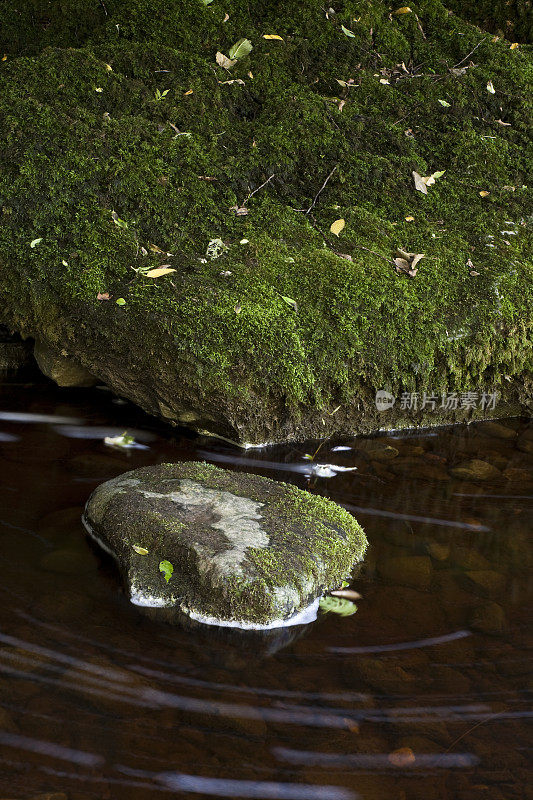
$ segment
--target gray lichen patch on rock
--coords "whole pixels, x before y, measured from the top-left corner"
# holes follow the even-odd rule
[[[99,544],[117,559],[133,603],[155,607],[174,607],[194,618],[219,624],[261,628],[285,623],[303,612],[327,589],[337,586],[366,551],[366,536],[350,514],[332,502],[286,484],[255,475],[231,472],[206,464],[189,462],[181,464],[166,464],[134,470],[98,486],[89,499],[84,517],[87,530]],[[162,560],[172,563],[174,571],[168,583],[158,568]]]
[[[213,564],[221,574],[235,574],[241,572],[240,566],[245,556],[248,547],[266,547],[270,539],[258,522],[261,518],[259,511],[261,504],[225,491],[216,491],[189,480],[182,480],[178,491],[159,493],[140,490],[144,497],[171,501],[180,505],[185,513],[192,518],[199,514],[212,516],[215,520],[211,522],[211,527],[221,531],[233,547],[218,553],[208,553],[204,546],[205,555],[211,556]]]

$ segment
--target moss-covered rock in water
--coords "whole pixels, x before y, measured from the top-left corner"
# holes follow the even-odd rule
[[[373,402],[376,390],[436,395],[501,390],[509,404],[496,407],[496,416],[531,403],[531,245],[526,177],[531,170],[531,47],[493,39],[449,12],[438,0],[421,0],[400,15],[380,0],[345,2],[326,12],[319,2],[202,4],[199,0],[105,0],[107,14],[94,3],[69,0],[71,14],[53,15],[62,3],[35,3],[21,4],[6,18],[19,32],[5,41],[7,60],[0,62],[0,322],[45,342],[152,413],[241,441],[253,443],[455,420],[455,411],[427,405],[421,416],[400,407],[381,413]],[[215,57],[246,37],[254,48],[226,70]],[[426,254],[411,277],[395,266],[398,250]],[[426,179],[441,174],[416,191],[413,172]],[[329,227],[341,218],[346,225],[337,237]],[[155,277],[147,274],[158,267],[175,270]]]
[[[337,587],[366,550],[366,536],[351,515],[332,502],[286,484],[255,475],[231,472],[203,463],[188,462],[136,469],[100,485],[89,498],[84,517],[87,530],[119,562],[133,602],[141,606],[174,607],[201,621],[248,627],[269,627],[285,622],[306,609],[325,589]]]

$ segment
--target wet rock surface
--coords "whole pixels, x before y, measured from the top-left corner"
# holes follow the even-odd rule
[[[95,385],[99,381],[90,372],[70,358],[67,352],[58,350],[43,340],[38,339],[35,343],[34,352],[35,359],[42,373],[53,380],[61,387],[90,387]]]
[[[191,462],[182,464],[163,464],[126,473],[99,486],[90,497],[84,515],[86,527],[95,540],[116,558],[124,575],[132,601],[139,606],[177,608],[195,619],[220,624],[267,627],[283,623],[306,609],[325,589],[335,588],[364,554],[366,541],[363,531],[350,515],[334,503],[259,476],[230,472],[205,464]],[[174,571],[168,581],[160,568],[161,562],[170,562]],[[46,568],[60,569],[56,556]]]

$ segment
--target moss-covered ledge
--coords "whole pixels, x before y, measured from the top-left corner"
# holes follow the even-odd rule
[[[375,391],[431,393],[501,391],[504,397],[495,414],[524,410],[531,402],[531,345],[532,271],[527,176],[530,172],[531,47],[493,40],[431,0],[411,5],[411,13],[394,15],[383,1],[348,3],[327,17],[317,1],[294,5],[233,3],[229,21],[216,3],[109,2],[107,18],[88,21],[80,42],[64,29],[61,42],[84,47],[46,48],[37,55],[9,57],[0,64],[0,210],[0,321],[51,344],[151,413],[249,443],[371,430],[384,426],[449,422],[470,412],[376,411]],[[215,56],[246,36],[254,49],[228,71],[216,65]],[[414,278],[394,271],[397,249],[424,254]],[[414,188],[413,171],[424,177],[446,170],[424,194]],[[216,260],[206,256],[208,243],[217,238],[228,248]],[[143,273],[166,264],[176,271],[154,279]],[[341,217],[347,223],[337,238],[329,229]]]

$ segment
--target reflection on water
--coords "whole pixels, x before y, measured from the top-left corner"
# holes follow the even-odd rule
[[[115,405],[109,392],[58,391],[46,385],[0,386],[0,796],[19,798],[58,791],[57,800],[150,800],[163,797],[279,798],[283,800],[516,800],[532,796],[527,777],[532,748],[525,728],[531,716],[528,614],[531,580],[531,501],[533,497],[533,428],[519,419],[446,430],[324,443],[311,463],[303,457],[318,448],[311,442],[248,453],[184,432],[170,432],[128,405]],[[129,469],[160,462],[201,458],[237,470],[257,472],[331,497],[352,512],[365,527],[371,546],[353,581],[363,598],[354,617],[325,616],[306,628],[287,629],[272,637],[170,626],[142,615],[124,596],[113,563],[87,541],[79,519],[84,502],[97,484]],[[102,439],[128,429],[147,450],[122,451],[104,446]],[[314,463],[349,468],[342,471],[310,469]]]

